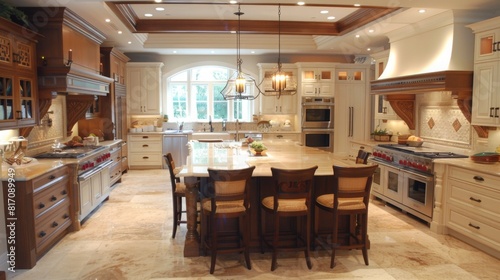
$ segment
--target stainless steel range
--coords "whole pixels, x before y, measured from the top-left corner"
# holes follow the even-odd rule
[[[103,201],[109,197],[110,187],[110,167],[113,163],[108,146],[84,146],[82,147],[65,148],[54,151],[38,155],[35,158],[76,159],[77,163],[77,179],[79,187],[78,189],[79,205],[79,220],[81,221]]]
[[[370,160],[379,165],[379,169],[374,176],[372,185],[373,195],[389,203],[394,205],[411,214],[429,223],[432,221],[432,215],[434,204],[434,165],[433,160],[440,158],[466,158],[469,156],[423,147],[409,147],[404,145],[394,144],[381,144],[373,148],[373,156]]]

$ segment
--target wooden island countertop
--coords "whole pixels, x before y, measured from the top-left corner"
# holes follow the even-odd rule
[[[250,192],[251,204],[258,206],[262,195],[268,195],[273,188],[268,187],[272,182],[271,167],[287,169],[301,169],[318,165],[315,175],[315,186],[313,192],[313,199],[320,194],[331,191],[330,181],[333,176],[332,165],[345,166],[360,166],[346,156],[340,156],[319,149],[303,146],[295,142],[286,140],[269,140],[262,143],[267,147],[266,154],[262,156],[254,156],[247,147],[234,142],[205,143],[192,141],[188,143],[189,151],[186,164],[177,176],[183,177],[186,185],[186,195],[187,229],[184,252],[185,257],[200,256],[199,248],[196,203],[198,198],[200,187],[208,176],[207,168],[224,169],[240,169],[252,166],[256,167],[253,173],[254,180]],[[251,207],[251,238],[254,244],[258,244],[258,233],[256,227],[259,207]]]

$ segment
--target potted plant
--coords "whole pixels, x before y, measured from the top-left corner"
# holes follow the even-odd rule
[[[251,143],[249,147],[254,150],[256,155],[261,155],[263,151],[267,150],[267,147],[261,142],[255,141]]]
[[[373,135],[375,141],[390,141],[392,136],[392,132],[391,132],[386,129],[381,129],[378,127],[370,134]]]
[[[0,0],[0,17],[4,18],[8,20],[17,24],[25,26],[29,26],[29,23],[26,14],[22,11],[20,10],[8,3],[3,0]]]

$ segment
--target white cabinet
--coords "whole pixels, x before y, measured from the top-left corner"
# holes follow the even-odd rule
[[[161,134],[129,134],[129,139],[128,143],[129,147],[129,165],[130,169],[147,169],[162,168],[163,164],[162,163],[163,158],[162,151],[162,142],[163,138]]]
[[[464,235],[471,244],[477,246],[498,257],[500,256],[500,209],[498,206],[500,203],[500,177],[473,170],[452,166],[448,166],[448,179],[444,197],[445,205],[444,209],[445,215],[445,224],[450,234],[462,239]]]
[[[264,133],[263,136],[263,140],[286,140],[298,142],[300,139],[300,133],[282,133],[276,132],[278,133]]]
[[[79,181],[80,208],[79,211],[79,220],[81,221],[87,217],[99,204],[109,197],[110,189],[110,167],[113,163],[110,161],[102,166],[97,168],[93,171],[91,171],[87,174],[80,176]]]
[[[267,96],[261,94],[260,101],[260,108],[261,114],[297,114],[297,69],[295,64],[282,64],[282,70],[286,75],[286,86],[284,91],[280,97],[274,96],[277,94],[272,87],[272,77],[277,71],[277,64],[264,63],[258,64],[260,71],[260,76],[262,81],[261,85],[261,89]]]
[[[498,85],[500,81],[499,73],[500,61],[500,17],[490,19],[469,25],[475,34],[474,67],[474,75],[472,109],[471,124],[475,125],[492,126],[500,126],[500,101]]]
[[[348,155],[350,148],[350,141],[355,140],[364,140],[369,138],[371,112],[369,104],[369,85],[367,76],[370,71],[368,65],[342,65],[336,71],[340,76],[348,73],[352,74],[354,78],[348,78],[336,81],[335,86],[335,102],[334,125],[335,132],[334,137],[334,153],[344,154]]]
[[[129,62],[127,65],[127,102],[129,110],[128,113],[138,115],[160,115],[161,101],[161,69],[164,63],[149,63]]]
[[[361,84],[365,84],[367,80],[366,74],[367,76],[367,72],[365,69],[345,68],[344,67],[339,65],[337,69],[335,71],[335,83],[338,84],[346,83],[350,84],[357,83]]]
[[[301,96],[319,96],[334,97],[334,76],[333,78],[334,70],[334,64],[310,63],[298,63],[299,67],[300,77],[300,82]]]

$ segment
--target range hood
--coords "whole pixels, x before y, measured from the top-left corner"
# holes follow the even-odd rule
[[[390,41],[390,48],[388,61],[383,73],[377,80],[371,81],[371,94],[378,95],[382,94],[397,114],[406,122],[410,129],[415,129],[415,94],[434,92],[449,91],[456,100],[457,104],[468,121],[471,121],[473,72],[474,34],[466,25],[481,19],[469,13],[450,10],[439,14],[423,22],[419,22],[408,27],[397,30],[387,34]],[[474,126],[474,128],[480,137],[487,137],[487,128]]]

